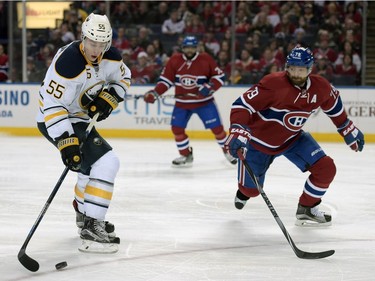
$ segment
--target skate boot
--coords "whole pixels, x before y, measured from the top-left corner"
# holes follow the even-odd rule
[[[244,195],[238,190],[234,200],[234,204],[237,209],[241,210],[245,206],[247,202],[250,198]]]
[[[172,161],[172,166],[177,167],[188,167],[192,166],[193,160],[193,150],[190,146],[189,149],[190,153],[186,156],[181,156],[177,158]]]
[[[317,205],[313,207],[308,207],[298,204],[296,215],[297,221],[296,219],[295,225],[300,226],[330,226],[331,224],[331,215],[328,215],[321,211],[319,211],[319,205]]]
[[[237,159],[233,157],[233,156],[226,152],[224,152],[225,157],[230,163],[234,165],[237,164]]]
[[[80,236],[81,232],[81,231],[84,225],[84,214],[81,213],[78,208],[78,204],[76,200],[74,199],[72,203],[73,205],[73,207],[76,213],[76,225],[78,229],[78,233]],[[105,221],[105,229],[111,238],[112,237],[116,237],[115,231],[115,227],[111,222],[107,221]]]
[[[120,243],[120,239],[117,237],[110,237],[108,233],[105,229],[106,226],[105,221],[101,221],[84,215],[84,225],[81,231],[80,236],[82,240],[82,244],[79,250],[83,252],[100,253],[113,253],[118,251],[118,244]]]

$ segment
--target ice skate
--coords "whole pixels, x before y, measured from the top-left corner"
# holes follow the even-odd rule
[[[105,228],[105,221],[101,221],[90,217],[84,216],[84,225],[81,232],[80,236],[82,240],[82,244],[78,249],[83,252],[98,253],[114,253],[118,251],[118,245],[120,242],[120,238],[116,237],[110,237]]]
[[[243,208],[246,204],[248,200],[243,200],[239,199],[237,195],[235,197],[234,204],[236,208],[240,210],[243,209]]]
[[[81,232],[81,231],[84,225],[84,215],[78,210],[78,206],[76,200],[73,200],[73,206],[76,213],[76,225],[78,229],[78,233],[80,236]],[[105,229],[110,237],[116,237],[115,228],[114,224],[108,221],[105,221]]]
[[[319,211],[319,205],[312,207],[305,207],[299,204],[298,205],[298,206],[296,214],[297,221],[296,219],[295,225],[300,226],[330,226],[331,224],[331,215],[328,215],[321,211]]]
[[[177,158],[172,161],[172,166],[175,167],[191,167],[193,162],[193,150],[191,147],[189,148],[190,152],[187,156],[181,156]]]
[[[228,153],[224,152],[225,157],[230,163],[234,165],[237,164],[237,159],[233,157],[233,156]]]

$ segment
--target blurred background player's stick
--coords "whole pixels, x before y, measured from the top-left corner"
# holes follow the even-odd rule
[[[188,93],[186,94],[176,95],[174,94],[162,95],[157,98],[159,99],[171,99],[185,97],[196,97],[197,95],[198,94]],[[144,95],[125,95],[125,100],[134,100],[143,99],[144,97]]]
[[[253,181],[265,202],[275,219],[287,240],[297,257],[304,259],[319,259],[328,257],[334,254],[335,252],[334,250],[330,250],[321,252],[306,252],[299,249],[295,244],[278,215],[275,209],[265,193],[262,186],[259,184],[258,180],[250,166],[247,162],[241,150],[237,152],[240,159],[244,165],[247,172]]]
[[[55,186],[53,190],[47,200],[43,208],[31,229],[29,233],[18,254],[18,259],[21,264],[27,269],[33,272],[38,271],[39,267],[39,263],[35,260],[30,257],[26,254],[26,249],[28,244],[45,214],[47,210],[52,202],[62,183],[68,173],[69,169],[70,168],[66,167],[65,168]],[[93,118],[89,124],[85,132],[86,139],[94,126],[98,117],[100,116],[98,112]],[[82,141],[81,147],[83,143]]]

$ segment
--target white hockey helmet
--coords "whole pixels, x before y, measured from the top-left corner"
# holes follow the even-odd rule
[[[99,15],[91,13],[82,24],[82,40],[88,38],[96,42],[107,42],[107,44],[104,51],[108,51],[111,45],[112,41],[112,29],[109,21],[106,15]]]

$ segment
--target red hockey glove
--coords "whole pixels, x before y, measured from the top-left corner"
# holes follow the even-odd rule
[[[248,127],[237,124],[232,124],[229,130],[229,135],[224,145],[224,151],[230,153],[233,157],[238,158],[239,158],[238,151],[240,149],[245,149],[245,151],[248,147],[248,144],[251,139],[251,134],[249,128],[246,128]]]
[[[201,94],[206,97],[213,94],[215,92],[212,86],[213,85],[207,84],[209,83],[205,83],[199,87],[199,90],[200,94]]]
[[[351,149],[357,152],[362,150],[365,144],[364,137],[363,133],[355,126],[351,120],[347,119],[345,123],[337,129],[340,134],[344,139],[347,145],[349,145]]]
[[[152,104],[157,100],[159,96],[157,92],[155,90],[151,90],[147,92],[146,92],[143,98],[146,103],[152,103]]]

